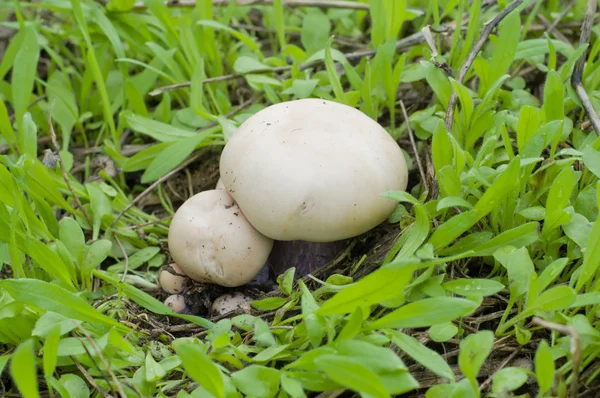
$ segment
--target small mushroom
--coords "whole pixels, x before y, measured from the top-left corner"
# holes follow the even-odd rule
[[[273,240],[261,234],[250,224],[232,197],[224,190],[209,190],[198,193],[187,200],[176,212],[169,227],[168,244],[171,255],[176,263],[187,276],[196,281],[230,287],[241,286],[252,280],[261,270],[266,262],[273,245]]]
[[[262,234],[275,240],[284,241],[300,240],[312,242],[332,242],[357,236],[370,230],[386,220],[397,206],[397,202],[380,196],[383,192],[405,190],[408,182],[408,169],[402,150],[386,130],[375,121],[357,109],[339,103],[318,99],[303,99],[272,105],[251,116],[237,129],[224,148],[220,160],[220,176],[226,189],[242,210],[248,221]]]
[[[175,294],[181,293],[183,290],[185,282],[187,278],[178,266],[174,263],[170,264],[161,271],[159,278],[159,283],[163,290],[168,293]]]
[[[211,309],[211,313],[215,316],[219,316],[227,314],[233,312],[242,312],[246,313],[250,312],[251,308],[250,303],[251,299],[239,292],[231,294],[225,294],[217,298],[213,303]]]
[[[189,309],[186,304],[185,301],[184,297],[181,295],[176,294],[170,296],[165,299],[164,304],[172,310],[177,313],[189,313]]]

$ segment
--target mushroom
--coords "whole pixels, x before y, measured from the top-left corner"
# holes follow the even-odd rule
[[[250,224],[232,197],[224,190],[207,190],[194,195],[178,208],[170,224],[168,236],[168,244],[171,255],[176,263],[187,276],[199,282],[211,283],[227,287],[241,286],[252,280],[261,270],[266,262],[273,245],[273,240],[261,234]]]
[[[246,313],[250,312],[251,307],[250,305],[251,299],[239,292],[231,294],[225,294],[215,299],[212,305],[211,309],[211,313],[215,316],[219,316],[227,314],[233,312],[242,312]]]
[[[218,190],[224,190],[226,189],[223,183],[222,178],[219,178],[216,184],[215,189]]]
[[[181,295],[176,294],[170,296],[165,299],[164,304],[172,310],[177,313],[189,313],[189,309],[186,304],[185,301],[184,297]]]
[[[347,245],[345,240],[363,234],[385,221],[396,208],[397,203],[380,195],[387,191],[405,190],[408,182],[408,169],[402,150],[386,130],[375,121],[355,108],[323,99],[302,99],[272,105],[251,116],[237,129],[224,148],[220,160],[220,181],[242,210],[246,218],[259,232],[275,241],[269,263],[277,275],[293,265],[297,268],[296,276],[302,276],[329,262]]]
[[[165,267],[161,272],[159,278],[159,283],[162,288],[165,292],[174,294],[183,292],[183,290],[186,279],[185,275],[178,266],[174,262]]]
[[[220,160],[220,176],[226,189],[242,210],[248,221],[262,234],[275,240],[283,241],[300,240],[314,242],[332,242],[361,235],[386,220],[396,207],[398,203],[381,196],[382,192],[405,190],[408,182],[407,164],[401,149],[387,131],[375,121],[357,109],[339,103],[318,99],[302,99],[272,105],[251,116],[237,129],[224,148]]]

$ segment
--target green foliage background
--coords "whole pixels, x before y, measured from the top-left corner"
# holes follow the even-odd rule
[[[419,391],[429,397],[502,397],[529,391],[532,397],[564,396],[569,388],[598,393],[600,338],[600,223],[598,217],[600,162],[600,141],[593,130],[582,127],[587,118],[569,82],[576,60],[587,56],[582,82],[597,110],[600,81],[599,42],[594,28],[591,45],[576,45],[587,1],[574,1],[566,14],[560,1],[525,1],[502,21],[476,58],[463,83],[454,79],[484,27],[508,2],[379,0],[350,2],[339,7],[287,7],[283,0],[250,7],[199,0],[188,7],[171,7],[158,0],[113,0],[107,3],[85,0],[53,0],[41,2],[0,1],[3,28],[15,29],[0,63],[0,264],[4,264],[0,289],[0,372],[4,396],[87,396],[302,397],[318,392],[345,390],[367,397],[383,397]],[[333,275],[312,291],[304,283],[294,284],[292,270],[279,279],[280,296],[254,302],[258,315],[240,315],[214,322],[198,316],[176,314],[142,288],[156,287],[157,271],[168,259],[164,251],[169,220],[131,204],[138,194],[154,182],[163,216],[176,211],[162,178],[201,154],[219,151],[241,122],[269,104],[307,97],[325,98],[356,107],[382,124],[399,142],[409,142],[399,100],[407,102],[420,159],[435,173],[408,192],[382,193],[400,204],[390,220],[402,232],[378,269],[357,281],[350,275]],[[167,331],[148,333],[129,321],[142,312],[182,319],[202,332],[174,339]],[[498,363],[489,376],[481,372],[494,350],[509,341],[533,359],[532,369]],[[41,151],[37,142],[51,149],[48,115],[59,136],[59,150],[69,185],[51,153]],[[451,132],[443,124],[452,91],[459,99]],[[546,329],[531,321],[534,316],[564,327],[569,333]],[[414,370],[422,368],[441,378],[435,385],[427,385]],[[555,31],[548,33],[538,19],[553,20],[561,16]],[[418,173],[412,148],[406,146],[411,172]],[[426,25],[431,32],[431,47],[418,35]],[[441,349],[448,346],[459,348],[453,356]],[[97,166],[100,158],[114,168]]]

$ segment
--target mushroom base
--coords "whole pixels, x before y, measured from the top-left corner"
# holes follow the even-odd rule
[[[347,247],[347,240],[343,240],[331,242],[312,242],[297,240],[292,241],[275,241],[267,263],[276,277],[294,266],[295,270],[295,277],[300,278],[321,268],[334,260],[339,253]]]

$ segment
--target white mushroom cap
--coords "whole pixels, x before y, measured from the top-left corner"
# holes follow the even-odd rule
[[[223,183],[222,178],[219,178],[216,184],[215,189],[218,190],[225,190],[225,185]]]
[[[180,313],[185,312],[187,308],[184,298],[182,295],[172,295],[166,298],[164,304],[168,307],[175,312]]]
[[[249,312],[251,308],[250,303],[251,299],[239,292],[232,294],[225,294],[215,299],[212,305],[211,310],[212,314],[218,316],[223,315],[229,313],[233,311],[238,311]]]
[[[199,193],[190,198],[178,209],[171,222],[168,237],[168,246],[173,259],[187,276],[197,281],[231,287],[239,286],[248,282],[258,274],[267,260],[273,245],[273,240],[262,235],[249,223],[231,196],[224,190],[207,190]]]
[[[174,262],[169,266],[179,275],[175,275],[165,269],[162,270],[159,277],[159,281],[160,285],[165,292],[174,294],[177,293],[181,293],[183,289],[185,281],[187,278],[178,266]]]
[[[357,236],[373,228],[387,219],[397,206],[397,202],[381,197],[380,193],[406,189],[408,178],[407,164],[400,148],[394,140],[379,124],[357,109],[339,103],[318,99],[303,99],[273,105],[260,111],[245,121],[226,144],[220,159],[220,176],[227,190],[238,204],[251,224],[264,235],[277,240],[302,240],[316,242],[328,242]]]

